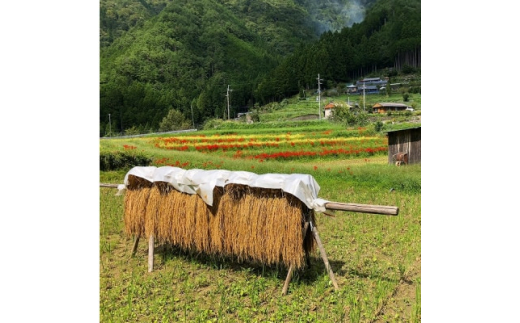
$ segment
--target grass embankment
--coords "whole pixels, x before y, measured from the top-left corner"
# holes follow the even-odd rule
[[[324,111],[324,107],[331,102],[336,103],[349,103],[353,105],[357,102],[361,109],[365,109],[367,112],[371,112],[372,106],[377,103],[381,102],[396,103],[402,103],[413,107],[415,112],[408,114],[411,116],[415,115],[420,117],[421,107],[421,93],[409,93],[408,101],[404,101],[402,93],[393,93],[391,94],[377,94],[365,95],[365,102],[364,107],[362,101],[363,95],[348,94],[350,95],[343,94],[334,96],[321,96],[321,106],[316,100],[316,96],[311,96],[304,100],[300,100],[297,95],[286,99],[280,103],[272,103],[261,107],[259,116],[262,123],[268,123],[284,121],[289,121],[299,117],[311,115],[318,116],[320,109],[323,117]],[[384,119],[390,121],[400,121],[405,114],[403,111],[399,113],[393,113],[391,117],[385,115],[371,114],[370,116],[375,119]]]
[[[115,196],[116,190],[100,187],[100,320],[104,322],[377,322],[420,322],[421,307],[421,164],[399,167],[389,164],[385,153],[366,156],[311,157],[291,160],[268,159],[264,160],[233,158],[221,149],[211,153],[172,150],[156,147],[152,144],[156,137],[101,140],[100,151],[123,150],[125,145],[135,152],[151,156],[154,161],[168,160],[172,164],[189,162],[188,168],[222,169],[251,171],[257,173],[310,173],[320,185],[319,197],[330,201],[397,206],[401,210],[397,217],[336,211],[335,218],[317,213],[317,227],[340,289],[335,292],[318,251],[311,258],[311,267],[295,274],[289,286],[289,295],[280,296],[287,273],[287,268],[252,265],[233,259],[182,251],[175,247],[157,246],[153,273],[147,273],[147,241],[140,242],[136,256],[131,258],[132,238],[124,235],[123,210],[124,196]],[[100,182],[120,184],[129,168],[100,173]],[[314,131],[299,132],[293,129],[290,136],[305,135]],[[271,129],[269,134],[286,133],[286,129]],[[239,137],[249,132],[234,131]],[[216,133],[198,132],[209,137]],[[330,134],[322,136],[333,136],[334,130]]]

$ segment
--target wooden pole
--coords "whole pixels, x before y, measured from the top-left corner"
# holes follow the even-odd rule
[[[324,204],[326,209],[346,211],[354,212],[367,213],[379,214],[386,215],[392,215],[396,216],[399,212],[399,208],[394,206],[386,206],[374,205],[362,204],[346,203],[332,202],[328,202]]]
[[[324,262],[326,268],[328,272],[330,278],[334,286],[335,290],[338,290],[339,288],[332,270],[329,263],[325,250],[323,246],[317,230],[315,226],[314,226],[311,221],[310,226],[311,224],[311,231],[318,245],[320,252],[320,254]]]
[[[136,250],[137,252],[138,242],[139,244],[140,235],[138,234],[135,238],[135,239],[132,251],[132,257],[135,256]]]
[[[100,187],[106,187],[113,188],[117,188],[119,184],[110,184],[100,183]]]
[[[283,287],[282,294],[282,295],[286,295],[291,278],[292,280],[292,275],[294,270],[294,266],[292,265],[291,265],[288,271],[288,273]],[[309,222],[305,222],[305,224],[303,230],[303,239],[301,240],[304,240],[306,235],[309,224]]]
[[[154,236],[152,235],[151,234],[149,240],[148,259],[148,272],[152,272],[153,271],[154,259]]]
[[[288,272],[282,291],[282,295],[286,295],[287,293],[288,288],[290,281],[292,278],[292,274],[294,270],[294,266],[292,265],[291,265],[288,271]]]

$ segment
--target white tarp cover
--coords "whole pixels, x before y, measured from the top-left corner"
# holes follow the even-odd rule
[[[306,206],[319,212],[325,211],[324,204],[329,201],[318,198],[320,187],[313,177],[307,174],[272,174],[274,173],[259,175],[254,173],[243,171],[213,170],[207,170],[195,169],[185,170],[180,168],[168,166],[159,167],[151,166],[136,166],[129,171],[125,176],[123,185],[119,185],[118,189],[121,191],[128,185],[128,179],[129,175],[137,176],[152,182],[160,181],[169,183],[178,191],[190,194],[198,194],[210,207],[213,203],[213,190],[215,186],[222,187],[228,184],[239,184],[246,185],[252,188],[257,188],[280,189],[300,199]]]

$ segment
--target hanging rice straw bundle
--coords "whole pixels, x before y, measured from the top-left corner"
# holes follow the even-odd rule
[[[125,195],[124,208],[124,214],[125,232],[129,235],[144,235],[145,223],[145,213],[147,209],[147,205],[152,185],[152,183],[145,179],[136,176],[130,175],[128,179],[127,191]]]
[[[170,236],[168,239],[169,242],[177,246],[186,248],[186,240],[189,233],[185,232],[191,228],[186,228],[186,194],[184,194],[175,190],[169,192],[167,197],[168,203],[166,203],[169,209],[168,212],[171,213],[171,217],[169,221],[170,229]]]
[[[168,199],[169,194],[175,190],[171,185],[165,182],[156,181],[151,191],[147,208],[145,220],[146,224],[145,223],[146,228],[145,233],[148,238],[152,234],[157,241],[171,243],[170,239],[171,235],[171,225],[172,217],[175,213],[175,209],[172,207],[170,199]]]
[[[305,222],[311,220],[315,223],[314,212],[306,207],[299,199],[278,189],[251,188],[245,185],[231,184],[214,189],[213,206],[208,206],[199,195],[178,192],[170,183],[156,181],[153,186],[148,181],[130,176],[131,180],[126,197],[125,222],[126,232],[130,234],[143,234],[147,237],[153,235],[156,241],[170,243],[186,250],[194,250],[206,253],[235,257],[240,261],[249,261],[258,262],[268,265],[282,264],[299,268],[303,267],[306,253],[314,249],[314,241],[309,233],[304,240],[302,229]]]
[[[224,228],[223,217],[216,215],[220,214],[218,211],[221,205],[221,200],[224,193],[223,188],[219,187],[215,187],[213,194],[213,205],[211,206],[205,205],[205,211],[209,219],[210,250],[211,254],[224,254]]]
[[[282,259],[282,262],[292,264],[299,268],[303,266],[304,254],[305,250],[310,251],[314,248],[314,244],[311,244],[309,250],[306,249],[303,240],[303,232],[302,230],[306,214],[302,209],[307,207],[302,202],[293,196],[286,194],[284,204],[287,211],[282,217],[279,217],[279,223],[280,231],[285,233],[281,235],[280,247],[280,251]],[[312,238],[310,241],[315,242]]]
[[[194,233],[192,236],[194,247],[199,251],[207,253],[211,251],[210,221],[210,218],[206,211],[207,207],[203,200],[197,195],[193,195],[190,197],[194,200],[193,205],[192,213],[195,220],[194,229]]]
[[[265,263],[270,264],[275,264],[280,262],[281,240],[282,236],[286,233],[279,224],[283,222],[282,218],[288,216],[287,211],[279,202],[281,202],[272,194],[266,194],[267,196],[261,200],[266,204],[265,210],[265,214],[261,215],[266,217],[265,225],[264,238],[266,241],[264,260]]]
[[[161,195],[159,187],[156,184],[151,188],[149,197],[144,219],[145,220],[144,227],[145,236],[148,237],[151,235],[157,236],[157,227],[158,219],[160,212],[161,205],[163,201]]]
[[[195,247],[196,220],[196,210],[197,200],[200,198],[196,195],[190,195],[181,193],[181,197],[178,198],[184,201],[183,205],[184,209],[184,220],[185,218],[184,228],[182,236],[181,246],[187,250],[191,249]]]
[[[307,216],[313,216],[302,202],[293,196],[280,190],[272,189],[252,188],[241,185],[232,184],[225,187],[217,217],[223,217],[225,254],[237,256],[239,260],[247,260],[258,261],[268,265],[278,264],[282,263],[288,266],[293,265],[297,268],[304,266],[305,253],[314,249],[313,239],[304,246],[302,228]]]
[[[237,205],[237,200],[233,199],[232,196],[233,191],[228,191],[226,188],[224,191],[224,195],[222,196],[216,217],[221,219],[223,240],[223,245],[222,252],[224,255],[231,256],[235,254],[235,250],[234,247],[237,243],[237,237],[238,233],[236,229],[236,222],[238,214],[236,213]]]

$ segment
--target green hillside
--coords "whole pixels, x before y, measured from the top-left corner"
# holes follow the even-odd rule
[[[355,9],[349,1],[326,1],[318,3],[310,1],[274,0],[251,1],[245,0],[218,1],[214,0],[171,1],[161,0],[136,1],[118,0],[102,0],[100,11],[100,136],[105,135],[109,128],[120,134],[130,130],[144,133],[157,131],[162,120],[172,110],[178,111],[183,118],[199,125],[210,119],[227,118],[228,108],[231,117],[258,107],[281,102],[303,91],[314,89],[317,73],[323,76],[323,90],[337,88],[360,77],[374,73],[384,76],[407,68],[420,75],[420,0],[399,0],[357,1]],[[363,21],[356,23],[362,10],[366,13]]]

